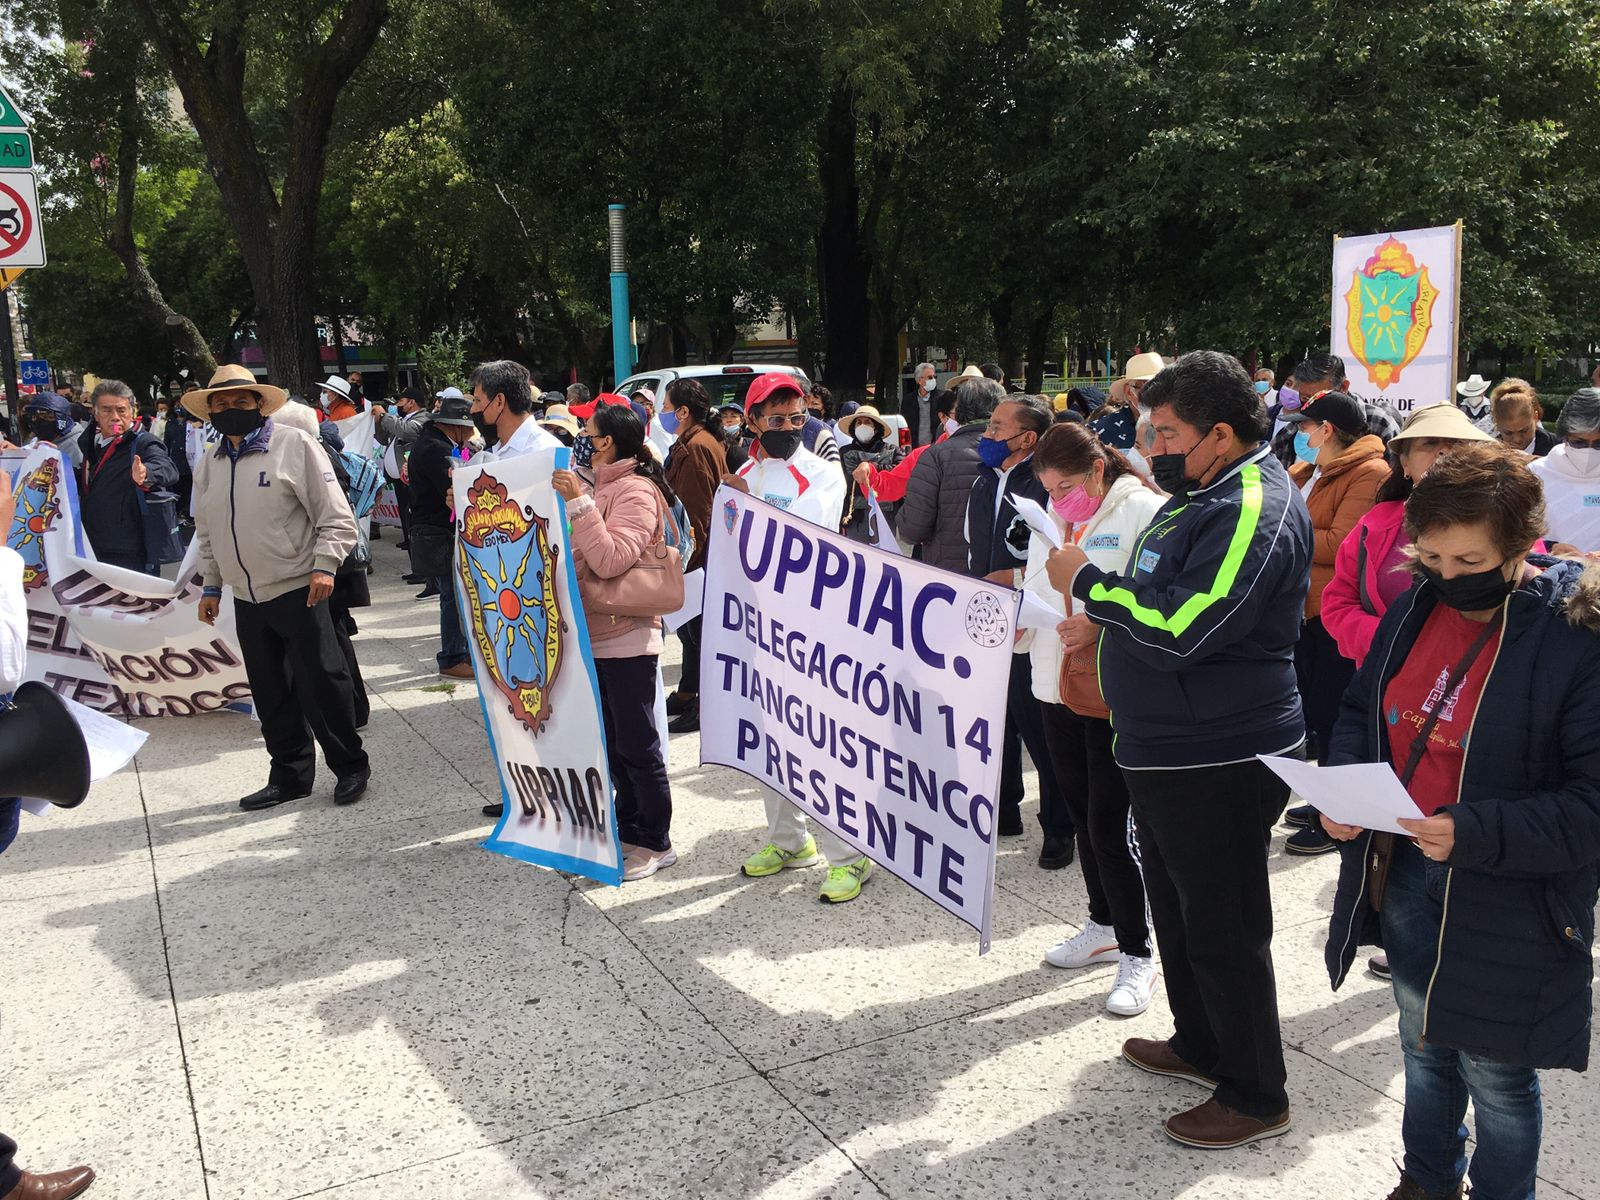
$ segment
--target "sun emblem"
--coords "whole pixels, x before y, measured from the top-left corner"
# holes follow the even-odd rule
[[[1355,357],[1366,367],[1369,380],[1381,389],[1398,382],[1404,369],[1417,358],[1432,328],[1432,312],[1440,291],[1429,281],[1427,268],[1419,266],[1404,244],[1392,237],[1387,238],[1363,267],[1354,272],[1347,296],[1347,337]]]
[[[495,687],[507,699],[510,713],[537,736],[551,715],[550,697],[562,662],[562,619],[556,573],[557,548],[550,541],[547,521],[509,499],[508,489],[485,470],[468,492],[468,503],[456,522],[461,550],[457,567],[470,619],[471,635]]]
[[[52,454],[24,479],[19,475],[15,494],[15,513],[6,543],[23,558],[23,583],[25,591],[43,587],[48,580],[44,556],[44,537],[53,527],[60,510],[60,459]]]

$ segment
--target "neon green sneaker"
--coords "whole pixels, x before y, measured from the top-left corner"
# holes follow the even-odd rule
[[[760,878],[777,874],[783,870],[810,867],[822,861],[813,838],[809,836],[803,846],[795,851],[786,851],[773,844],[769,844],[744,862],[741,869],[743,874],[749,877]]]
[[[873,865],[868,858],[863,857],[845,864],[830,867],[827,877],[820,890],[820,900],[831,903],[843,903],[855,899],[860,893],[862,885],[872,872]]]

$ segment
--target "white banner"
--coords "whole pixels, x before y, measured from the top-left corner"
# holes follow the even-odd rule
[[[346,451],[376,461],[381,457],[376,440],[374,414],[368,409],[359,414],[332,422],[340,434]]]
[[[725,486],[715,496],[702,627],[701,762],[733,767],[760,781],[979,932],[981,953],[989,947],[994,885],[996,794],[1019,594],[983,580],[959,576],[830,533]]]
[[[215,625],[201,623],[197,612],[204,582],[197,565],[198,547],[192,541],[173,582],[79,557],[52,543],[46,545],[53,596],[84,647],[109,680],[117,702],[108,709],[126,717],[191,716],[223,710],[251,712],[251,692],[235,629],[232,589],[225,589]]]
[[[1390,404],[1403,415],[1424,407],[1453,400],[1455,394],[1462,226],[1458,225],[1334,239],[1331,351],[1343,358],[1354,395]]]
[[[621,883],[621,846],[617,833],[596,676],[568,543],[565,508],[550,485],[552,470],[566,467],[572,453],[563,446],[501,462],[456,466],[452,476],[457,538],[455,552],[457,598],[474,668],[491,750],[501,781],[505,812],[484,848],[522,860],[617,885]]]

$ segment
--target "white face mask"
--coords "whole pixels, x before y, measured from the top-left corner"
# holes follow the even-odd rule
[[[874,440],[876,433],[875,428],[859,422],[853,427],[853,436],[857,443],[864,445]]]
[[[936,377],[929,377],[922,382],[922,391],[930,393],[935,389],[936,381]]]
[[[944,423],[944,428],[947,433],[952,434],[958,431],[961,427],[954,417],[949,417]]]
[[[742,426],[738,423],[724,423],[722,427],[726,436],[739,436],[742,432]]]
[[[1569,445],[1565,447],[1567,458],[1577,473],[1586,477],[1600,473],[1600,448],[1577,448]]]

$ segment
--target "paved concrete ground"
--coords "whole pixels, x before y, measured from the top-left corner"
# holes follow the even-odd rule
[[[693,735],[671,745],[680,866],[620,891],[593,886],[483,852],[480,804],[495,794],[473,689],[440,690],[432,668],[436,609],[398,584],[393,534],[378,548],[377,606],[362,615],[358,647],[375,700],[368,739],[377,769],[372,795],[350,811],[332,808],[327,777],[315,797],[268,814],[241,814],[235,798],[264,782],[266,760],[249,721],[227,715],[155,724],[141,759],[74,812],[25,823],[22,840],[0,860],[0,936],[8,951],[8,984],[0,995],[0,1127],[22,1142],[24,1162],[49,1169],[85,1159],[102,1173],[92,1195],[110,1200],[582,1197],[1384,1197],[1393,1183],[1402,1108],[1394,1014],[1386,987],[1363,975],[1331,994],[1320,953],[1335,864],[1275,857],[1276,953],[1296,1127],[1286,1138],[1231,1154],[1184,1151],[1159,1134],[1158,1120],[1203,1098],[1194,1086],[1142,1076],[1116,1060],[1122,1039],[1168,1032],[1163,1004],[1130,1021],[1103,1013],[1110,970],[1067,974],[1042,965],[1040,954],[1084,914],[1080,874],[1037,870],[1038,833],[1002,844],[994,951],[980,960],[973,935],[899,882],[878,876],[856,904],[824,910],[815,871],[750,882],[735,873],[764,826],[758,791],[740,775],[699,766]],[[1541,1195],[1600,1199],[1600,1091],[1591,1077],[1548,1073]]]

